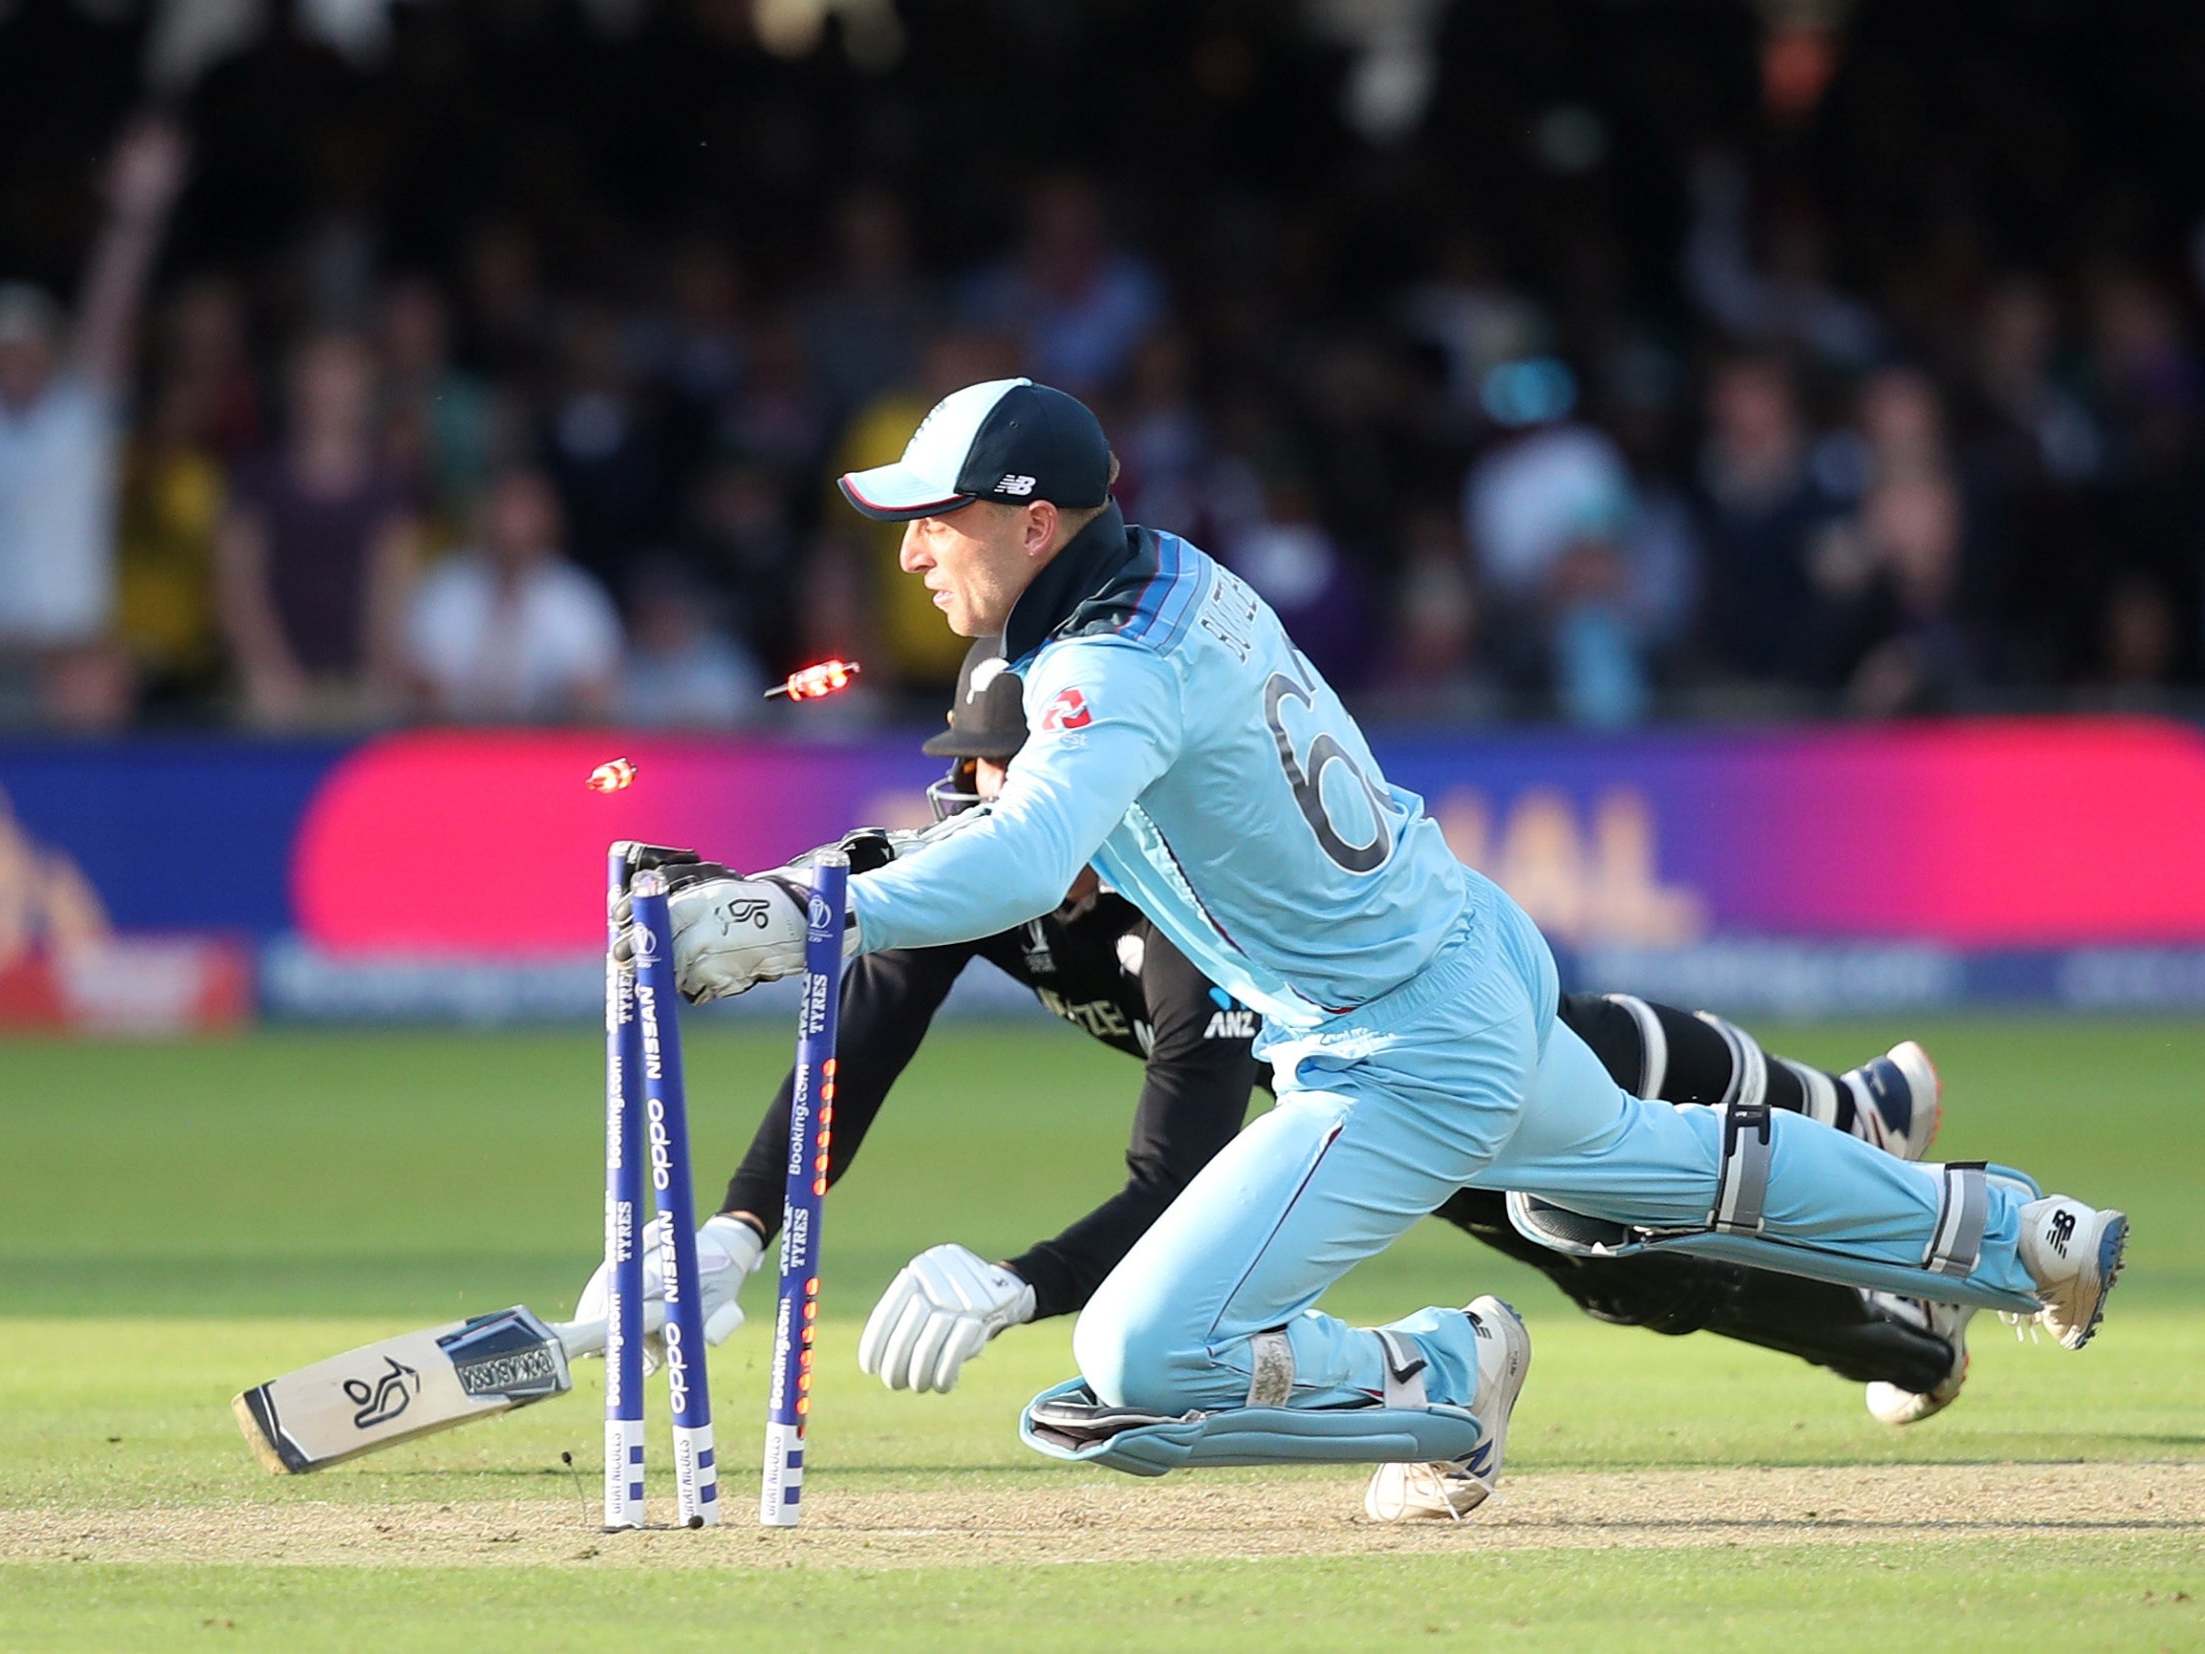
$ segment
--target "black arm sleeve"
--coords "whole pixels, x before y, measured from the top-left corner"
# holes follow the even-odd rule
[[[830,1187],[850,1165],[887,1094],[920,1047],[933,1017],[977,945],[963,943],[934,948],[888,950],[859,958],[843,976],[837,1043],[837,1083],[828,1170]],[[721,1211],[746,1211],[760,1218],[769,1241],[778,1230],[786,1189],[789,1126],[794,1080],[793,1068],[781,1084],[727,1190]]]
[[[1261,1065],[1250,1054],[1252,1035],[1207,1032],[1219,1008],[1202,974],[1163,937],[1149,929],[1141,982],[1155,1035],[1126,1157],[1129,1177],[1121,1190],[1057,1236],[1008,1261],[1008,1266],[1036,1290],[1036,1319],[1076,1312],[1190,1180],[1240,1130]]]

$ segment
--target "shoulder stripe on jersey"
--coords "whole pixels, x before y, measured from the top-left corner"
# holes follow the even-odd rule
[[[1183,540],[1173,535],[1164,537],[1171,542],[1181,575],[1174,589],[1159,608],[1159,634],[1154,640],[1159,649],[1169,648],[1184,633],[1207,582],[1208,572],[1203,562]]]
[[[1148,579],[1136,601],[1134,611],[1120,630],[1129,637],[1145,636],[1152,627],[1177,577],[1179,560],[1168,535],[1158,534],[1156,538],[1156,572]]]
[[[1157,535],[1159,571],[1144,590],[1134,615],[1123,629],[1123,636],[1143,639],[1160,649],[1169,647],[1184,630],[1196,596],[1203,583],[1203,570],[1184,541],[1174,534]]]

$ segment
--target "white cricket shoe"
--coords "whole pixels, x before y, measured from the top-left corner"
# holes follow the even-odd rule
[[[1941,1077],[1925,1048],[1910,1039],[1894,1046],[1885,1054],[1839,1076],[1855,1105],[1852,1135],[1909,1162],[1922,1160],[1941,1126]]]
[[[2021,1211],[2020,1259],[2033,1278],[2041,1305],[2036,1317],[2067,1349],[2080,1349],[2096,1331],[2123,1262],[2129,1222],[2123,1213],[2109,1209],[2095,1209],[2067,1196],[2052,1196],[2026,1204]]]
[[[1934,1416],[1956,1400],[1965,1382],[1970,1361],[1965,1341],[1968,1324],[1976,1312],[1972,1306],[1937,1303],[1882,1293],[1870,1293],[1871,1304],[1945,1341],[1952,1349],[1952,1364],[1948,1375],[1928,1392],[1911,1392],[1889,1382],[1872,1382],[1865,1387],[1865,1405],[1872,1416],[1886,1425],[1905,1426]]]
[[[1478,1340],[1478,1384],[1472,1407],[1483,1431],[1468,1457],[1458,1461],[1383,1464],[1377,1467],[1366,1490],[1365,1507],[1368,1517],[1380,1522],[1419,1519],[1459,1520],[1491,1497],[1501,1471],[1510,1416],[1528,1374],[1532,1349],[1527,1327],[1515,1308],[1493,1295],[1479,1297],[1465,1308]]]

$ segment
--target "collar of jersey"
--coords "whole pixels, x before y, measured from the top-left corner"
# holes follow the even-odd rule
[[[1099,593],[1135,554],[1138,530],[1129,530],[1114,500],[1075,536],[1038,573],[1015,602],[1004,629],[1004,655],[1017,671],[1085,602]]]

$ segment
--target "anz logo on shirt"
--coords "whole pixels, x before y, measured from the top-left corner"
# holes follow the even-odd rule
[[[1219,1008],[1211,1014],[1204,1036],[1211,1039],[1253,1039],[1261,1029],[1256,1012],[1240,1005],[1221,988],[1213,986],[1209,991],[1211,998]]]

